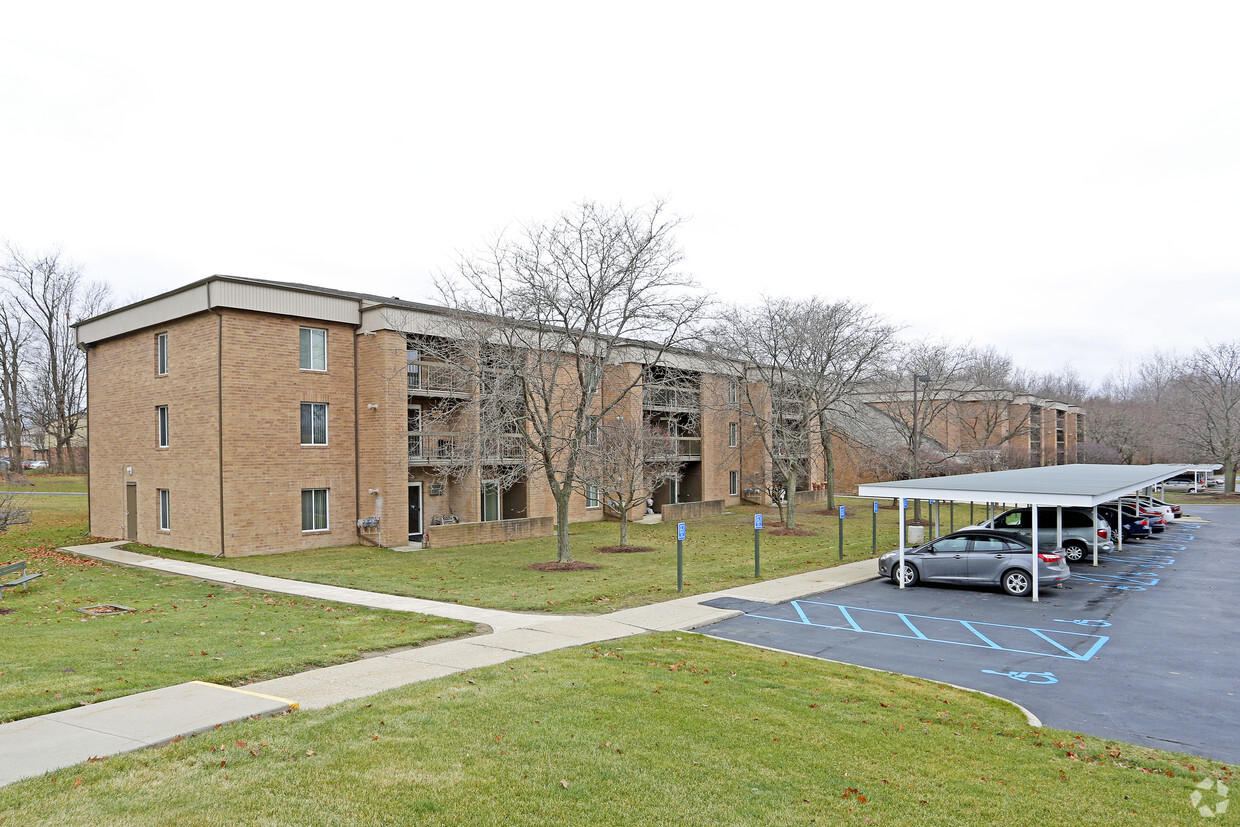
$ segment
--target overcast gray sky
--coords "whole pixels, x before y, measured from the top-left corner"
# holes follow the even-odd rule
[[[949,335],[1008,351],[1027,369],[1053,371],[1069,361],[1090,381],[1157,346],[1184,349],[1237,336],[1240,297],[1240,4],[1177,2],[939,3],[230,3],[10,3],[0,18],[0,236],[32,251],[54,244],[125,298],[143,297],[215,273],[290,280],[433,301],[430,276],[510,223],[546,218],[584,198],[640,204],[662,196],[689,221],[681,235],[691,272],[723,299],[741,301],[758,294],[845,296],[868,302],[917,336]]]

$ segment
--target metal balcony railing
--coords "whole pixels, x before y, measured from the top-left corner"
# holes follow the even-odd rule
[[[643,387],[643,408],[695,411],[701,410],[701,397],[700,392],[684,388],[648,385]]]
[[[702,439],[699,437],[679,437],[675,439],[677,454],[681,459],[692,459],[696,460],[701,458],[701,449]]]
[[[408,435],[410,464],[440,464],[459,459],[469,445],[477,445],[477,439],[458,432],[412,431]],[[481,439],[481,460],[485,462],[515,462],[524,458],[524,446],[520,434]]]
[[[432,362],[412,362],[407,364],[407,390],[410,395],[442,395],[464,397],[470,396],[459,372],[442,363]]]

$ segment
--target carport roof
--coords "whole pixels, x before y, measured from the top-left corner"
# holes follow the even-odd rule
[[[899,497],[979,502],[1010,502],[1030,505],[1091,507],[1129,494],[1200,466],[1183,464],[1123,465],[1074,464],[865,484],[858,487],[858,496],[879,498]]]

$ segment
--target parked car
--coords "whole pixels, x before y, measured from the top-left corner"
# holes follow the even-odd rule
[[[44,469],[49,467],[49,463],[45,460],[23,460],[22,465],[23,469],[31,470],[34,469]]]
[[[1032,588],[1031,546],[1020,538],[1001,532],[978,529],[969,529],[951,533],[904,553],[904,568],[899,571],[899,551],[891,551],[879,557],[879,574],[898,584],[901,579],[907,588],[921,582],[937,582],[1000,587],[1010,595],[1019,596],[1028,594]],[[1038,552],[1038,585],[1043,587],[1066,581],[1071,576],[1067,562],[1059,551],[1047,550]]]
[[[1113,504],[1098,506],[1099,513],[1112,525],[1122,525],[1122,537],[1125,541],[1150,537],[1154,531],[1148,519],[1136,514],[1135,509],[1124,507],[1122,519]]]
[[[1095,527],[1091,510],[1078,507],[1064,507],[1063,512],[1062,546],[1064,555],[1069,563],[1081,563],[1092,551],[1095,532],[1098,539],[1098,551],[1107,554],[1114,549],[1110,524],[1100,516],[1099,524]],[[990,520],[980,523],[978,528],[999,531],[1019,537],[1027,543],[1032,543],[1032,513],[1029,507],[1004,511]],[[1056,509],[1049,507],[1040,507],[1038,511],[1039,548],[1056,548]]]
[[[1180,505],[1168,502],[1153,496],[1142,499],[1147,499],[1157,506],[1165,507],[1170,509],[1174,518],[1179,518],[1182,513],[1182,509]]]

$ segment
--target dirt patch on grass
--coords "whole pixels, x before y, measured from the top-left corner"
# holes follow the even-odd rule
[[[612,546],[598,547],[594,550],[600,553],[616,554],[627,553],[638,553],[655,551],[653,547],[628,545],[614,545]]]
[[[0,615],[6,615],[14,613],[16,611],[15,609],[7,608],[0,607]]]
[[[563,563],[555,561],[550,562],[536,563],[529,566],[530,569],[543,572],[568,572],[573,571],[596,570],[602,568],[600,565],[581,561],[574,561]]]
[[[767,531],[768,535],[779,536],[789,536],[804,537],[817,536],[817,532],[798,527],[786,527],[781,522],[778,526]]]

